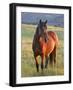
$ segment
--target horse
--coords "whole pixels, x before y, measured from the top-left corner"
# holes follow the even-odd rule
[[[48,56],[50,56],[50,63],[53,64],[53,63],[56,64],[56,51],[58,44],[58,37],[56,33],[52,31],[48,31],[47,28],[47,19],[46,21],[42,21],[40,18],[40,20],[36,28],[36,29],[33,40],[32,47],[33,52],[36,65],[37,72],[39,72],[39,67],[38,58],[36,57],[40,56],[41,58],[41,69],[43,72],[44,64],[44,59],[45,61],[45,68],[47,68],[48,64]]]

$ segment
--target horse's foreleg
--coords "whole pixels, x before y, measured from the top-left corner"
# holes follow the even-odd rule
[[[44,55],[41,55],[41,68],[43,72],[44,64],[43,66],[44,62]]]
[[[35,58],[36,66],[37,72],[39,72],[39,66],[38,61],[36,56]]]

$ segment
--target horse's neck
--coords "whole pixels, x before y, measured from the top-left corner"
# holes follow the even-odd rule
[[[40,37],[36,34],[35,33],[34,38],[35,42],[38,42],[39,38]]]

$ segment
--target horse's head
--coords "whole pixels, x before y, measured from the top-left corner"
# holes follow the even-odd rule
[[[37,28],[38,28],[38,34],[40,35],[46,32],[47,28],[47,20],[44,22],[40,20]]]

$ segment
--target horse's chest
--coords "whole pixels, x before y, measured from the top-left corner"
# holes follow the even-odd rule
[[[41,49],[37,41],[36,40],[33,46],[33,49],[34,53],[38,55],[41,54]]]

